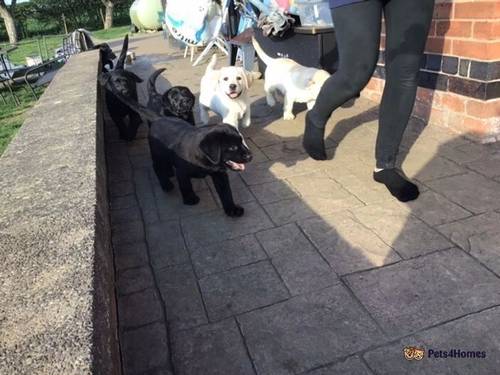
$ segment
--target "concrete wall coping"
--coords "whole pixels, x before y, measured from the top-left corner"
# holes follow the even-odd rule
[[[24,124],[0,160],[0,374],[119,374],[113,279],[113,272],[108,214],[100,90],[97,85],[99,55],[97,50],[73,56],[58,73],[41,98],[27,116]]]

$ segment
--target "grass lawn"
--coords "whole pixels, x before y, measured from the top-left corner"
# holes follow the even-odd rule
[[[9,59],[12,63],[22,65],[26,64],[26,56],[42,56],[46,60],[52,58],[54,55],[54,50],[62,45],[63,35],[52,35],[38,38],[26,39],[19,42],[16,49],[8,53]],[[0,45],[2,49],[10,47],[7,43]]]
[[[21,102],[20,106],[16,107],[10,94],[4,91],[2,93],[5,98],[6,104],[0,99],[0,156],[4,152],[7,146],[21,126],[24,121],[24,113],[34,105],[35,101],[32,94],[21,88],[17,88],[16,93]],[[44,88],[37,88],[36,91],[38,95],[42,94]]]
[[[92,37],[100,41],[104,41],[123,38],[125,34],[130,33],[130,26],[128,25],[124,26],[114,27],[110,29],[106,30],[102,30],[92,31]]]
[[[23,123],[25,111],[34,105],[34,99],[31,94],[21,88],[17,89],[16,94],[19,98],[21,102],[20,106],[16,107],[10,94],[7,90],[0,87],[7,103],[5,105],[0,98],[0,155],[3,153],[7,146]],[[8,54],[9,59],[12,63],[22,65],[26,64],[26,56],[38,56],[42,55],[45,60],[54,56],[54,50],[62,45],[63,35],[52,35],[41,38],[28,39],[20,41],[16,49]],[[130,31],[130,26],[121,26],[112,28],[108,30],[98,30],[92,32],[92,37],[98,42],[121,38]],[[0,47],[4,49],[8,48],[8,44],[2,43]],[[43,92],[44,88],[40,88],[36,90],[39,95]]]
[[[55,49],[62,46],[63,35],[49,35],[47,36],[21,40],[18,44],[16,49],[9,53],[8,52],[9,59],[12,63],[20,65],[26,64],[26,56],[42,56],[44,60],[54,57],[54,53]],[[126,34],[130,32],[130,26],[119,26],[106,30],[97,30],[91,32],[93,39],[99,42],[123,38]],[[8,43],[0,43],[0,48],[5,49],[10,47]]]

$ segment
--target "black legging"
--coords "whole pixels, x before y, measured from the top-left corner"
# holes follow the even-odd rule
[[[310,116],[316,124],[325,124],[333,111],[362,90],[371,77],[376,66],[379,50],[382,10],[385,18],[386,34],[385,64],[386,74],[385,86],[380,107],[379,124],[376,146],[376,164],[378,168],[393,168],[395,163],[401,139],[408,122],[415,100],[419,68],[433,12],[434,0],[370,0],[336,8],[332,12],[339,52],[339,69],[324,84],[314,107],[311,111]]]

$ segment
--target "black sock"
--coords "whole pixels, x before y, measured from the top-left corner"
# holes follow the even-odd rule
[[[388,169],[383,169],[379,171],[376,171],[372,174],[375,181],[385,184],[390,193],[394,196],[400,201],[405,202],[409,201],[414,200],[419,196],[419,190],[417,186],[408,180],[408,179],[400,170],[393,168]]]
[[[303,146],[305,150],[309,156],[316,160],[325,160],[327,159],[324,143],[324,127],[319,127],[313,123],[310,117],[310,111],[306,114],[305,123],[305,129],[303,139]]]

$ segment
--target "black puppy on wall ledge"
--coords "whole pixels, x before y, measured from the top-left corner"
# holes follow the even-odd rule
[[[122,49],[114,70],[101,73],[99,77],[99,81],[103,86],[107,88],[106,93],[106,100],[108,111],[113,121],[118,126],[120,138],[127,141],[133,140],[137,133],[138,128],[142,121],[138,113],[118,99],[114,93],[108,88],[112,86],[119,93],[123,96],[137,101],[138,97],[137,92],[137,83],[142,82],[142,79],[132,72],[125,70],[124,66],[128,48],[128,35],[126,35],[123,44]]]
[[[109,45],[110,44],[104,43],[102,43],[97,45],[92,49],[98,49],[100,54],[101,63],[102,69],[105,72],[112,70],[114,66],[113,62],[116,57],[116,56]]]
[[[240,171],[245,170],[245,164],[251,161],[252,155],[238,130],[228,124],[222,124],[200,127],[196,127],[181,118],[164,116],[155,112],[133,100],[120,94],[116,88],[111,83],[107,83],[107,88],[113,92],[117,98],[142,116],[144,120],[150,122],[149,142],[154,169],[163,190],[168,191],[174,187],[169,178],[176,176],[184,204],[193,206],[199,202],[199,198],[194,192],[191,181],[192,178],[203,178],[208,175],[211,177],[225,212],[229,216],[238,217],[244,215],[244,209],[234,203],[227,170]]]

